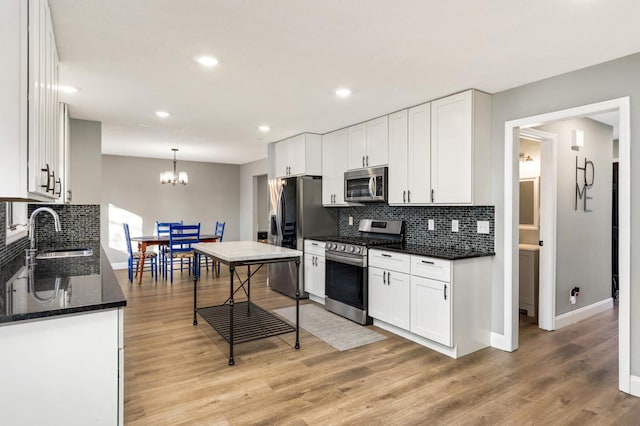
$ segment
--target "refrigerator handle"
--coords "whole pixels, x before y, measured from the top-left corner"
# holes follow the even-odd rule
[[[279,237],[281,240],[284,236],[284,231],[286,219],[286,200],[284,190],[284,186],[282,186],[280,190],[279,198],[279,202],[278,206],[280,215],[278,223],[279,228],[278,231]]]

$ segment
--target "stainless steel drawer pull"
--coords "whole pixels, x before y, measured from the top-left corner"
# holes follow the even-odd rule
[[[421,260],[422,263],[427,264],[433,265],[436,264],[432,261]]]
[[[392,257],[391,255],[382,253],[381,256],[390,258]]]

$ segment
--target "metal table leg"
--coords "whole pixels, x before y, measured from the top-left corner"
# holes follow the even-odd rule
[[[233,278],[235,271],[235,266],[232,264],[229,265],[230,279],[230,296],[229,300],[230,312],[230,335],[229,342],[230,346],[229,365],[233,365],[235,364],[233,356],[234,332],[234,295]]]
[[[295,349],[300,349],[299,336],[299,300],[300,296],[299,279],[299,274],[300,258],[296,258],[295,262],[296,266],[296,336]]]
[[[197,319],[197,311],[196,313],[197,305],[197,285],[198,277],[194,275],[194,288],[193,315],[193,325],[195,326],[198,324]]]

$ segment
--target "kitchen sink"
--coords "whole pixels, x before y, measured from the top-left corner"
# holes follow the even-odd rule
[[[90,248],[72,248],[70,249],[60,249],[48,250],[41,253],[36,256],[36,260],[49,259],[65,258],[74,257],[84,257],[93,255],[93,250]]]

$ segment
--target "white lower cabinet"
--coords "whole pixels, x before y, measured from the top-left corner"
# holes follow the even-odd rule
[[[369,251],[369,314],[374,320],[374,325],[402,336],[449,356],[457,358],[490,345],[491,323],[491,257],[479,257],[452,261],[374,249]]]
[[[2,424],[116,425],[123,424],[123,383],[124,379],[123,356],[123,308],[118,308],[7,324],[0,326],[0,339],[4,347],[0,354],[0,363],[3,367],[3,383],[7,384],[0,389],[0,398],[4,403],[2,413]]]
[[[410,331],[418,335],[447,346],[452,346],[451,325],[451,315],[452,311],[451,306],[450,287],[449,283],[420,277],[411,276],[411,320]]]
[[[304,251],[304,291],[308,293],[310,299],[318,303],[324,304],[325,290],[325,257],[324,253],[325,243],[320,241],[310,240],[305,240]]]
[[[369,315],[373,318],[381,320],[401,328],[408,328],[410,324],[410,275],[399,272],[385,270],[380,268],[369,267]]]

